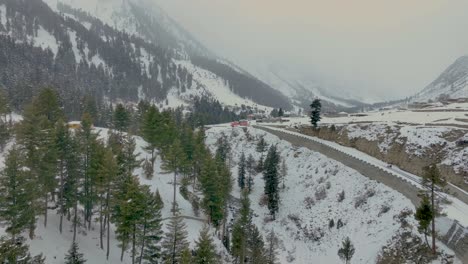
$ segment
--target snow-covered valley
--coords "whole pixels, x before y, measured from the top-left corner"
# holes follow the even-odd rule
[[[357,249],[352,263],[375,263],[382,249],[401,229],[401,211],[414,210],[414,206],[404,196],[380,183],[368,179],[357,172],[318,153],[305,148],[297,148],[285,141],[281,141],[275,136],[253,128],[233,129],[228,126],[215,126],[207,130],[206,143],[213,152],[217,147],[217,142],[220,137],[228,137],[231,144],[230,162],[233,180],[237,177],[238,164],[241,153],[250,154],[257,160],[263,155],[256,151],[257,140],[262,136],[269,145],[274,144],[287,165],[287,175],[284,180],[284,187],[280,193],[281,204],[276,220],[272,221],[269,216],[268,209],[260,203],[263,195],[264,183],[262,174],[255,175],[253,189],[250,195],[253,223],[259,227],[264,238],[273,230],[279,238],[279,263],[340,263],[337,253],[343,239],[349,237]],[[33,254],[43,253],[47,258],[46,263],[63,263],[64,252],[68,250],[72,239],[71,224],[67,220],[63,234],[60,234],[56,226],[58,215],[51,211],[47,228],[43,227],[42,217],[38,223],[37,237],[29,242]],[[120,252],[117,241],[111,231],[111,253],[109,261],[105,262],[105,251],[99,248],[99,229],[97,222],[90,231],[80,227],[77,241],[88,263],[120,263]],[[153,180],[145,179],[142,169],[136,169],[135,174],[139,176],[141,184],[149,185],[152,191],[159,191],[165,206],[162,212],[163,220],[171,216],[170,205],[173,197],[172,186],[173,174],[164,172],[160,167],[161,161],[158,157]],[[177,190],[177,201],[186,224],[192,248],[206,221],[203,213],[196,215],[190,203],[183,198]],[[137,145],[136,151],[144,160],[149,154],[142,148],[147,145],[141,138],[135,137]],[[405,219],[410,224],[412,232],[418,237],[414,217],[410,216]],[[219,239],[215,239],[218,252],[226,257],[227,252]],[[240,198],[240,190],[236,185],[231,195]],[[108,129],[98,129],[102,138],[107,138]],[[126,252],[123,263],[131,263],[130,253]],[[231,263],[228,257],[218,263]]]
[[[264,235],[268,234],[272,229],[277,234],[282,242],[280,248],[281,263],[309,263],[313,261],[317,263],[341,263],[336,253],[343,239],[349,235],[356,247],[355,263],[375,263],[382,247],[386,245],[400,229],[399,215],[406,210],[414,210],[412,203],[400,193],[372,180],[345,166],[318,153],[305,148],[296,148],[272,135],[256,129],[250,128],[244,130],[225,127],[214,127],[207,131],[208,138],[207,142],[214,150],[216,141],[221,136],[226,135],[232,143],[232,156],[233,164],[237,163],[242,153],[246,155],[252,154],[257,160],[261,154],[255,151],[256,139],[263,136],[269,144],[276,145],[288,168],[285,185],[280,194],[281,204],[278,217],[274,222],[270,220],[268,210],[261,203],[264,185],[261,173],[255,176],[254,188],[250,197],[254,214],[253,220],[261,229]],[[415,219],[408,217],[413,232],[417,233]],[[341,222],[343,226],[330,227],[331,220],[335,223]],[[236,188],[233,195],[240,195],[240,189]],[[232,172],[236,176],[237,168],[234,164]],[[340,200],[339,196],[343,191],[345,199]]]

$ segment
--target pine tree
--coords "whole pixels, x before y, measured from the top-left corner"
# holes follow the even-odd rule
[[[249,192],[249,194],[252,190],[254,182],[253,179],[254,174],[255,176],[256,170],[256,164],[254,157],[250,154],[246,162],[246,169],[248,177],[247,178],[247,188]]]
[[[315,99],[310,106],[311,108],[311,113],[310,117],[311,123],[315,129],[316,127],[317,129],[318,123],[321,119],[321,103],[320,99]]]
[[[6,232],[10,234],[13,240],[27,228],[31,222],[35,222],[35,216],[30,208],[31,194],[35,186],[34,182],[28,178],[28,174],[24,169],[24,154],[14,146],[9,152],[6,158],[5,165],[5,169],[0,174],[0,220],[6,224]]]
[[[270,112],[270,116],[275,118],[278,117],[278,113],[279,115],[278,110],[279,109],[274,108],[276,109],[274,109]]]
[[[263,174],[265,182],[264,194],[268,197],[268,208],[274,220],[279,209],[279,173],[278,171],[279,155],[277,151],[276,146],[271,146],[265,161],[265,169]]]
[[[431,204],[427,195],[424,195],[419,206],[416,210],[415,217],[419,224],[418,228],[419,232],[423,233],[427,244],[429,248],[430,247],[428,242],[427,237],[429,231],[429,227],[431,223],[433,217],[433,213],[432,209]]]
[[[117,104],[117,105],[114,112],[114,119],[113,117],[114,123],[114,127],[117,131],[122,132],[128,131],[128,130],[130,123],[130,114],[128,110],[121,104]]]
[[[217,180],[219,176],[215,161],[211,158],[207,157],[205,161],[201,172],[200,179],[203,194],[202,205],[209,217],[211,222],[218,226],[220,222],[224,215],[223,208],[224,202],[222,196],[221,182]]]
[[[110,217],[111,206],[110,203],[111,195],[113,184],[117,174],[118,168],[117,162],[111,149],[101,146],[102,156],[100,157],[96,180],[96,190],[98,194],[99,215],[100,235],[100,248],[104,250],[104,243],[103,239],[104,237],[105,227],[108,223],[107,222]]]
[[[244,189],[246,186],[246,160],[244,152],[243,154],[242,152],[238,166],[238,186],[242,189]]]
[[[427,189],[428,195],[430,198],[431,207],[432,215],[432,253],[436,255],[436,235],[435,218],[438,214],[436,206],[436,195],[437,195],[436,191],[437,187],[445,187],[446,183],[445,179],[441,176],[440,172],[436,164],[433,164],[424,168],[423,179],[423,183],[422,181],[423,186]]]
[[[278,115],[278,117],[283,117],[284,115],[284,110],[281,108],[279,108]]]
[[[149,109],[150,109],[151,105],[148,101],[141,100],[138,104],[137,109],[134,115],[133,116],[131,123],[131,130],[130,130],[132,134],[141,134],[141,130],[144,118]]]
[[[277,264],[278,262],[278,252],[277,252],[279,244],[279,241],[276,235],[273,230],[268,234],[267,239],[268,243],[266,249],[266,255],[265,253],[266,259],[266,264]]]
[[[155,106],[151,106],[144,115],[142,119],[142,123],[140,126],[141,133],[143,138],[149,145],[145,149],[151,153],[151,160],[152,168],[154,168],[154,164],[156,157],[156,148],[161,146],[160,142],[161,134],[161,130],[162,122],[160,114],[158,110]]]
[[[64,118],[64,114],[60,102],[59,97],[57,92],[51,88],[46,88],[41,90],[37,97],[33,98],[33,103],[36,113],[36,115],[40,116],[44,116],[49,123],[50,121],[50,125],[54,125],[57,121]]]
[[[84,207],[84,221],[90,230],[92,221],[94,204],[97,199],[95,189],[94,189],[97,172],[99,165],[99,157],[96,155],[101,154],[96,152],[98,142],[97,135],[93,130],[93,121],[90,114],[84,113],[81,123],[81,127],[77,133],[77,138],[81,147],[80,152],[82,159],[82,168],[80,169],[83,175],[83,184],[80,197]]]
[[[1,89],[0,92],[0,151],[2,151],[10,136],[8,123],[7,120],[7,115],[12,112],[11,111],[8,100],[5,94]]]
[[[160,243],[163,237],[161,211],[163,207],[163,202],[160,196],[159,192],[152,194],[147,187],[145,191],[146,201],[143,217],[139,223],[138,228],[140,231],[139,238],[139,242],[141,245],[141,252],[139,260],[139,263],[143,263],[154,264],[160,263],[161,255],[161,248]]]
[[[281,188],[284,189],[285,187],[285,177],[286,179],[288,169],[286,163],[285,159],[282,159],[282,161],[279,173],[280,179],[279,179],[281,183]]]
[[[214,242],[210,234],[209,235],[209,230],[207,226],[205,226],[200,233],[199,239],[196,243],[195,257],[193,261],[193,263],[200,264],[213,264],[218,263],[217,258],[216,248],[214,244]]]
[[[183,252],[189,245],[187,239],[187,235],[186,226],[178,212],[176,212],[176,215],[172,218],[168,224],[166,233],[164,238],[162,242],[162,247],[163,251],[162,254],[164,263],[168,263],[172,264],[179,263]]]
[[[55,142],[55,125],[58,120],[63,119],[63,114],[57,93],[49,87],[41,91],[25,109],[22,122],[21,122],[17,131],[17,136],[18,142],[24,150],[27,157],[25,165],[29,168],[31,178],[35,180],[37,185],[35,192],[36,197],[30,203],[38,206],[31,206],[37,215],[37,209],[43,210],[44,214],[44,226],[47,226],[48,214],[48,207],[49,195],[54,194],[56,187],[56,183],[55,179],[57,166],[57,154]],[[30,232],[30,236],[34,236],[35,223],[31,223]]]
[[[29,252],[29,248],[24,237],[20,236],[13,240],[3,236],[0,239],[0,263],[31,264],[45,264],[45,259],[42,254],[32,257]]]
[[[67,125],[63,120],[59,120],[56,125],[55,132],[56,137],[55,138],[56,150],[57,148],[58,168],[59,181],[58,188],[59,190],[57,204],[58,208],[58,212],[60,216],[59,231],[62,234],[63,224],[63,218],[66,213],[65,206],[64,190],[65,184],[65,179],[67,178],[66,155],[69,150],[70,134]]]
[[[193,170],[195,179],[199,178],[200,176],[203,164],[207,156],[211,155],[205,144],[205,136],[206,138],[205,132],[203,127],[199,128],[196,132],[194,136],[194,147],[195,145],[194,151]],[[195,186],[195,183],[192,185]]]
[[[268,146],[268,145],[265,140],[263,136],[261,136],[256,146],[256,151],[260,153],[261,153],[265,152]]]
[[[78,244],[75,242],[73,242],[68,252],[68,253],[65,257],[65,264],[82,264],[86,262],[86,261],[84,258],[82,253],[79,253],[79,251]]]
[[[77,228],[79,220],[78,213],[78,203],[81,198],[81,194],[80,190],[83,177],[81,167],[82,169],[83,160],[82,156],[80,152],[81,150],[80,143],[76,138],[70,137],[67,143],[67,145],[64,158],[65,162],[66,177],[65,177],[63,185],[63,202],[62,214],[67,214],[70,219],[70,210],[73,210],[73,241],[76,241]]]
[[[250,261],[249,263],[255,264],[266,263],[267,261],[265,246],[262,236],[260,232],[256,226],[252,224],[249,229],[249,234],[247,242],[248,253],[248,257]]]
[[[245,239],[246,241],[245,235],[244,228],[240,222],[236,222],[232,228],[231,248],[230,249],[231,254],[235,257],[238,263],[243,263],[245,259]]]
[[[143,169],[146,179],[151,180],[153,177],[154,171],[153,162],[152,164],[151,160],[145,159],[143,162]]]
[[[182,264],[193,264],[192,259],[192,255],[191,251],[189,247],[187,247],[183,249],[180,259],[179,263]]]
[[[0,89],[0,121],[7,122],[6,117],[6,115],[10,113],[11,111],[10,105],[4,91]]]
[[[174,174],[173,183],[173,206],[172,211],[174,216],[175,215],[177,203],[176,198],[176,191],[177,181],[178,175],[182,167],[185,167],[186,161],[183,149],[179,140],[177,138],[173,144],[164,151],[163,156],[163,164],[162,168],[165,170]]]
[[[180,136],[179,136],[184,153],[184,157],[185,162],[181,168],[181,173],[184,175],[194,177],[194,167],[193,165],[195,161],[195,156],[194,158],[195,152],[196,147],[195,136],[193,131],[186,123],[182,124],[180,129],[181,131]]]
[[[231,146],[226,135],[222,134],[222,135],[217,141],[217,145],[218,147],[215,155],[217,159],[224,163],[228,163],[230,159],[231,151]]]
[[[136,176],[131,176],[126,179],[121,188],[116,195],[114,212],[113,217],[113,221],[116,226],[116,231],[115,229],[116,236],[120,243],[121,253],[121,262],[123,259],[124,253],[126,249],[131,246],[132,260],[132,264],[135,263],[137,253],[136,250],[136,239],[137,227],[144,214],[144,210],[145,198]]]
[[[250,202],[247,191],[242,192],[241,203],[240,216],[234,225],[232,235],[232,239],[231,254],[239,260],[239,263],[244,263],[247,255],[247,242],[249,234],[249,230],[251,225],[250,210]]]
[[[338,251],[338,255],[340,258],[342,260],[346,263],[344,264],[349,264],[355,252],[355,249],[349,237],[348,237],[342,242],[342,246]]]

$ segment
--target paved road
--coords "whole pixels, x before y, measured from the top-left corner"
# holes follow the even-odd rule
[[[330,158],[338,161],[348,167],[352,168],[368,178],[375,180],[384,184],[391,188],[400,192],[408,198],[415,205],[419,205],[420,198],[417,196],[419,189],[408,182],[400,178],[398,178],[383,170],[370,164],[364,162],[321,143],[305,139],[300,137],[264,127],[260,127],[256,126],[255,128],[261,129],[277,136],[281,139],[287,141],[296,146],[305,147],[322,154]]]
[[[295,135],[265,127],[257,126],[253,127],[260,129],[277,136],[281,139],[289,142],[295,146],[308,148],[312,150],[320,153],[345,165],[359,172],[364,176],[377,181],[401,193],[411,201],[415,206],[419,205],[420,199],[417,195],[421,189],[414,182],[420,180],[409,174],[407,178],[400,178],[381,168],[365,162],[345,153],[339,151],[325,144]],[[447,246],[455,251],[460,260],[464,263],[468,264],[468,229],[458,225],[455,221],[447,236],[451,237],[441,239]],[[448,186],[450,192],[456,193],[457,198],[468,204],[468,195],[464,192],[452,186]],[[460,237],[455,236],[456,232]],[[456,237],[455,241],[452,237]]]
[[[261,129],[277,136],[291,143],[296,146],[302,146],[321,153],[332,159],[336,160],[356,170],[365,176],[380,182],[400,192],[412,201],[414,205],[419,205],[419,199],[416,194],[418,193],[421,182],[420,178],[397,168],[388,168],[382,169],[382,166],[377,166],[374,164],[358,159],[352,155],[345,153],[325,144],[320,143],[318,139],[317,141],[307,139],[294,135],[266,127],[255,126],[255,128]],[[445,188],[448,192],[464,203],[468,205],[468,194],[467,192],[452,184],[448,184]],[[395,174],[399,175],[401,177],[397,177]]]

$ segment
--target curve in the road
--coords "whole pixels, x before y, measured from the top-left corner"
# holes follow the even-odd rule
[[[283,140],[290,142],[293,146],[305,147],[320,153],[345,165],[359,172],[364,176],[377,181],[401,193],[411,201],[417,207],[421,201],[417,194],[421,191],[420,178],[410,174],[382,167],[372,163],[367,160],[345,153],[339,149],[323,143],[318,140],[312,140],[307,136],[282,130],[261,126],[254,126],[254,128],[260,129],[276,136]],[[446,236],[450,236],[450,238],[442,238],[442,242],[455,251],[460,260],[468,264],[468,229],[461,226],[455,221]],[[456,193],[458,199],[468,204],[468,196],[466,192],[453,186],[449,185],[449,190]],[[452,234],[460,234],[460,236],[456,236]]]

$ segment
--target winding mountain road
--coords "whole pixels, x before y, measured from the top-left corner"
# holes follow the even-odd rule
[[[364,176],[377,181],[399,192],[409,199],[415,206],[419,206],[420,200],[418,194],[422,189],[421,182],[421,178],[417,176],[404,171],[396,167],[388,167],[386,163],[354,149],[344,147],[333,142],[327,141],[312,137],[288,130],[270,127],[254,125],[253,127],[272,134],[283,140],[290,142],[293,146],[304,147],[320,153],[349,167],[359,172]],[[447,233],[441,235],[440,240],[450,248],[455,251],[459,259],[468,264],[468,227],[455,220]],[[452,203],[446,207],[450,209],[448,216],[458,220],[462,219],[464,220],[468,219],[468,193],[454,185],[450,184],[447,187],[449,193],[454,195],[456,199],[444,193],[437,194],[451,199]]]

